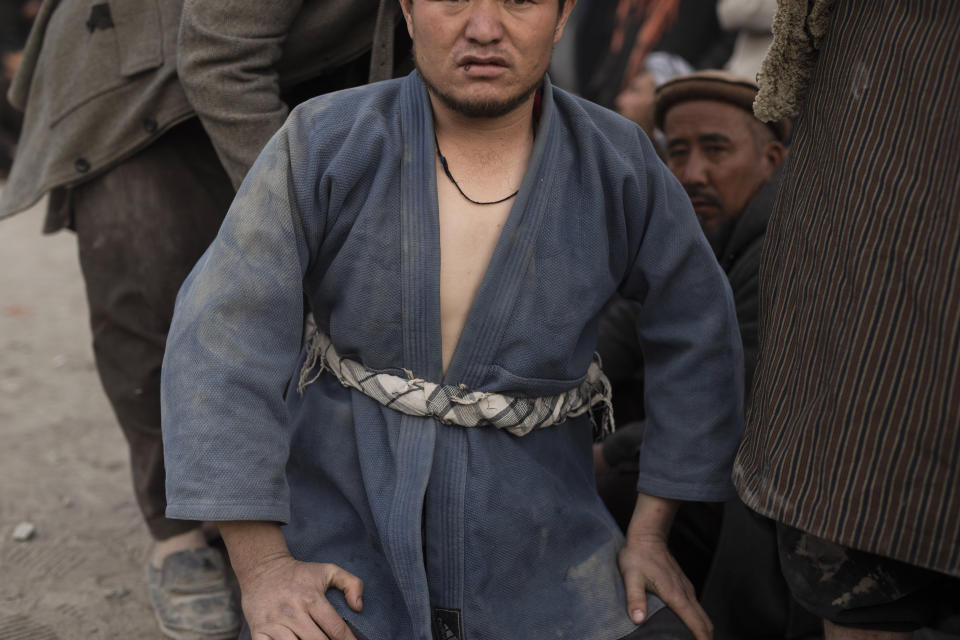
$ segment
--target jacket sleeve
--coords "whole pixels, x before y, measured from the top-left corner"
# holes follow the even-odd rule
[[[640,454],[638,489],[643,493],[681,500],[724,501],[735,495],[731,477],[732,465],[743,432],[743,358],[740,334],[730,285],[700,229],[686,192],[656,156],[645,136],[636,145],[642,151],[634,181],[627,181],[625,201],[633,255],[620,294],[641,303],[636,326],[643,354],[644,372],[645,434]]]
[[[234,185],[238,187],[264,145],[283,123],[288,113],[288,106],[281,100],[277,65],[282,56],[284,42],[302,5],[302,0],[282,0],[265,4],[251,0],[185,0],[179,34],[178,73],[185,92],[212,141],[218,155]]]
[[[161,377],[161,404],[165,462],[168,517],[201,520],[264,520],[284,522],[289,519],[289,492],[284,469],[289,455],[290,429],[284,395],[294,375],[301,344],[304,311],[302,280],[310,258],[293,181],[292,156],[287,128],[283,129],[269,142],[241,186],[216,239],[201,258],[180,290],[167,342]]]

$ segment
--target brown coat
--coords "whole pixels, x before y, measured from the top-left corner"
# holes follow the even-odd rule
[[[279,87],[330,69],[362,54],[371,47],[378,6],[388,0],[289,0],[272,3],[269,11],[258,0],[219,0],[215,2],[171,0],[46,0],[42,5],[25,50],[24,59],[9,93],[12,104],[26,113],[15,163],[0,199],[0,219],[29,207],[53,188],[82,183],[148,145],[168,129],[199,112],[235,185],[287,113],[279,99]],[[184,18],[184,84],[177,80],[177,58],[181,13]]]
[[[733,475],[743,501],[753,509],[792,526],[838,543],[960,577],[960,214],[960,83],[960,3],[931,0],[844,0],[837,3],[815,67],[776,206],[767,231],[760,275],[760,348],[746,430]]]

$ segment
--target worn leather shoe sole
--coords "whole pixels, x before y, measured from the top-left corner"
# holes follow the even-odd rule
[[[161,631],[167,636],[176,640],[231,640],[237,637],[241,626],[239,607],[227,581],[224,559],[216,549],[203,548],[173,553],[165,558],[161,570],[147,564],[147,580],[150,599]]]

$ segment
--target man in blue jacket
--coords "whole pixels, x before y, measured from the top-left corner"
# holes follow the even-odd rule
[[[573,2],[415,1],[401,2],[419,70],[406,78],[330,94],[299,106],[264,150],[241,186],[220,233],[181,290],[163,367],[164,441],[168,469],[168,517],[218,520],[242,589],[247,632],[254,638],[557,638],[609,640],[640,637],[636,624],[659,619],[660,597],[701,640],[710,638],[710,623],[665,545],[665,536],[679,500],[723,500],[731,497],[730,466],[742,427],[741,348],[730,289],[701,233],[687,197],[636,124],[552,87],[544,74]],[[590,408],[597,407],[601,426],[610,390],[594,356],[600,310],[615,291],[645,304],[636,326],[647,351],[650,417],[637,506],[626,541],[597,496],[592,476]],[[303,344],[305,299],[317,328]]]

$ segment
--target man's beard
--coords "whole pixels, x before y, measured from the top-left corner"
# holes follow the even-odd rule
[[[718,259],[720,258],[730,238],[738,220],[737,218],[722,220],[721,222],[709,229],[702,227],[703,233]]]
[[[526,89],[515,95],[500,101],[492,100],[462,100],[444,92],[429,80],[427,76],[417,66],[418,70],[423,81],[429,92],[436,96],[445,106],[455,112],[471,118],[495,118],[503,116],[511,112],[530,98],[543,83],[542,77]],[[414,52],[414,60],[416,64],[416,56]]]
[[[707,223],[698,216],[698,220],[701,224],[701,228],[715,254],[719,258],[736,224],[738,217],[723,218]],[[688,196],[692,199],[698,199],[706,201],[722,211],[722,203],[717,197],[697,187],[691,187],[686,189]]]

